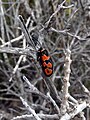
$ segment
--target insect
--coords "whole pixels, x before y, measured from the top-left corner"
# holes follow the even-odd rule
[[[48,77],[52,75],[53,73],[53,63],[51,57],[49,55],[47,50],[41,47],[40,48],[37,53],[37,59],[39,62],[45,75]]]
[[[48,52],[47,50],[42,47],[41,46],[38,40],[37,41],[40,46],[40,47],[37,51],[37,55],[36,53],[37,57],[37,62],[38,60],[42,68],[43,73],[48,77],[50,77],[53,73],[53,63],[51,57]],[[20,21],[23,32],[29,43],[30,41],[31,43],[35,50],[36,50],[36,46],[34,42],[33,37],[31,37],[26,27],[23,19],[22,16],[19,16],[19,21]]]

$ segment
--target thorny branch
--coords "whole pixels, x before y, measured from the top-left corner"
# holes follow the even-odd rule
[[[62,86],[63,93],[62,106],[61,108],[62,114],[65,114],[68,109],[69,109],[68,99],[69,95],[68,97],[70,83],[69,81],[70,77],[71,69],[70,71],[71,60],[70,56],[71,58],[71,50],[70,52],[69,48],[67,48],[65,56],[65,59],[66,63],[64,65],[64,73],[63,84],[63,88]]]

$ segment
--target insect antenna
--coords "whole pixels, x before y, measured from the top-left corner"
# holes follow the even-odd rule
[[[42,45],[39,40],[40,40],[39,31],[37,33],[36,31],[31,34],[32,38],[32,39],[34,42],[37,49],[41,48],[42,46]]]
[[[19,15],[18,19],[21,27],[26,39],[27,39],[27,42],[32,45],[32,46],[37,52],[36,46],[33,40],[32,39],[32,38],[29,33],[25,24],[23,17],[20,15]]]

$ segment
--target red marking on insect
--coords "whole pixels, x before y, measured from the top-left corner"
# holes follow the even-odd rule
[[[44,71],[47,76],[51,76],[52,74],[52,69],[46,68],[45,67]]]
[[[52,75],[53,71],[53,63],[51,57],[49,55],[47,50],[42,48],[42,47],[38,50],[37,55],[37,59],[39,62],[45,75],[48,77]]]
[[[40,57],[43,59],[41,60],[45,61],[50,59],[50,56],[44,55]]]
[[[52,63],[48,62],[50,63],[43,62],[43,66],[46,67],[52,68]]]

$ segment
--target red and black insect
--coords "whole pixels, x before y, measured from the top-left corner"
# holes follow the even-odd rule
[[[51,57],[49,55],[47,50],[42,48],[42,47],[38,50],[37,55],[37,59],[39,62],[45,75],[48,77],[52,75],[53,71],[53,63]]]
[[[35,50],[36,50],[37,50],[37,60],[38,60],[42,68],[43,73],[48,77],[50,77],[52,75],[53,71],[53,63],[51,57],[49,55],[47,50],[42,48],[40,44],[38,40],[37,39],[37,43],[38,45],[39,43],[40,47],[38,50],[36,48],[36,44],[34,39],[37,37],[33,38],[34,36],[31,37],[26,27],[23,19],[22,16],[19,16],[19,20],[21,24],[21,27],[24,29],[22,29],[24,34],[26,38],[29,43],[31,42],[31,43]]]

